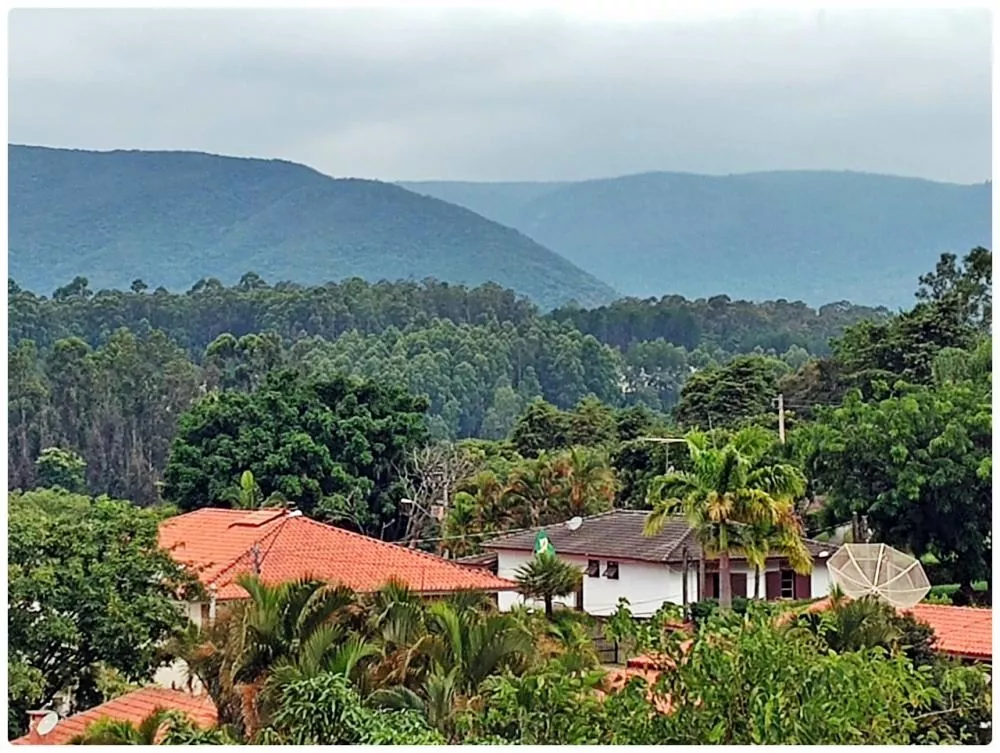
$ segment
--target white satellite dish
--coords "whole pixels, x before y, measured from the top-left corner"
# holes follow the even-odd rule
[[[45,735],[52,731],[59,722],[59,717],[57,713],[53,711],[48,711],[39,721],[36,727],[36,730],[39,735]]]
[[[579,529],[582,524],[583,520],[580,516],[576,516],[568,520],[565,524],[566,528],[571,531],[575,531]]]
[[[917,559],[884,544],[844,544],[827,562],[832,581],[850,598],[874,597],[897,608],[908,609],[919,603],[930,590],[930,584],[921,564]]]

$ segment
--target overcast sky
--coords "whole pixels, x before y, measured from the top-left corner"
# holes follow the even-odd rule
[[[991,139],[990,15],[985,11],[756,11],[621,24],[549,12],[350,10],[295,11],[14,10],[9,20],[9,134],[10,142],[96,149],[179,149],[296,160],[332,175],[400,179],[536,180],[589,178],[655,170],[725,173],[775,169],[832,168],[910,175],[957,182],[980,182],[990,177]]]

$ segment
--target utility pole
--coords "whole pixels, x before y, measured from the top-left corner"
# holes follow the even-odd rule
[[[684,443],[687,441],[683,438],[661,437],[638,437],[637,441],[661,443],[665,445],[665,465],[664,470],[665,474],[669,474],[671,471],[671,467],[669,461],[669,448],[670,444],[679,443]]]
[[[779,393],[777,400],[778,411],[779,436],[781,444],[785,444],[785,416],[784,409],[783,394]]]

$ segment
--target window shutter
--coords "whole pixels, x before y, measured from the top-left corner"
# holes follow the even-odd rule
[[[811,599],[811,576],[796,574],[795,579],[795,595],[796,599]]]
[[[747,597],[747,585],[748,579],[746,573],[731,573],[730,577],[731,583],[731,593],[733,598],[742,597]]]
[[[780,571],[769,571],[765,573],[766,600],[776,600],[781,598],[781,575]]]

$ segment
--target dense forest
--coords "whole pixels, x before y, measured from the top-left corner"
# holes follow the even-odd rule
[[[888,743],[987,742],[991,737],[988,673],[937,654],[931,628],[873,599],[843,600],[835,593],[824,613],[801,612],[802,603],[738,601],[723,587],[718,601],[663,606],[652,620],[635,621],[625,600],[599,630],[631,655],[651,654],[659,676],[615,680],[602,666],[594,641],[598,627],[582,612],[552,609],[553,599],[573,593],[582,573],[556,556],[537,556],[517,572],[518,588],[546,605],[503,612],[476,593],[429,601],[393,583],[370,595],[308,581],[264,585],[248,575],[240,581],[250,595],[203,631],[189,626],[175,599],[192,577],[156,545],[158,524],[169,515],[210,505],[248,509],[292,504],[309,517],[454,557],[477,553],[487,536],[620,507],[643,509],[652,530],[677,510],[720,555],[741,548],[752,562],[779,552],[799,570],[802,532],[821,537],[858,518],[857,535],[909,551],[958,605],[992,600],[992,257],[978,247],[960,259],[947,254],[918,281],[915,306],[896,315],[839,305],[819,311],[781,302],[756,305],[729,301],[626,301],[594,311],[569,308],[546,315],[496,285],[470,290],[431,282],[371,285],[357,280],[315,288],[270,285],[249,273],[233,288],[208,279],[184,294],[148,290],[138,279],[129,292],[92,292],[82,277],[44,298],[9,283],[9,735],[23,734],[26,711],[63,699],[83,710],[149,681],[162,662],[181,658],[207,689],[219,712],[219,726],[200,730],[176,715],[152,716],[141,724],[96,723],[80,734],[81,743],[441,744]],[[715,499],[753,500],[752,516],[739,506],[711,507]]]
[[[657,414],[672,410],[689,375],[749,352],[767,358],[776,376],[796,370],[815,356],[829,354],[829,341],[859,320],[885,321],[889,312],[836,303],[816,311],[800,303],[731,301],[725,296],[693,302],[674,296],[648,301],[628,299],[597,309],[565,308],[543,316],[532,303],[492,283],[471,289],[433,281],[371,284],[357,279],[315,287],[269,283],[249,272],[232,288],[207,278],[184,293],[153,290],[137,279],[128,291],[93,291],[81,277],[43,297],[9,282],[9,488],[30,488],[35,480],[35,460],[44,447],[59,446],[80,453],[87,463],[88,489],[149,503],[155,499],[179,416],[200,396],[215,389],[253,390],[271,372],[284,367],[315,375],[343,373],[392,381],[429,400],[429,435],[435,439],[506,438],[518,416],[538,397],[567,410],[589,395],[616,409],[642,405]]]

